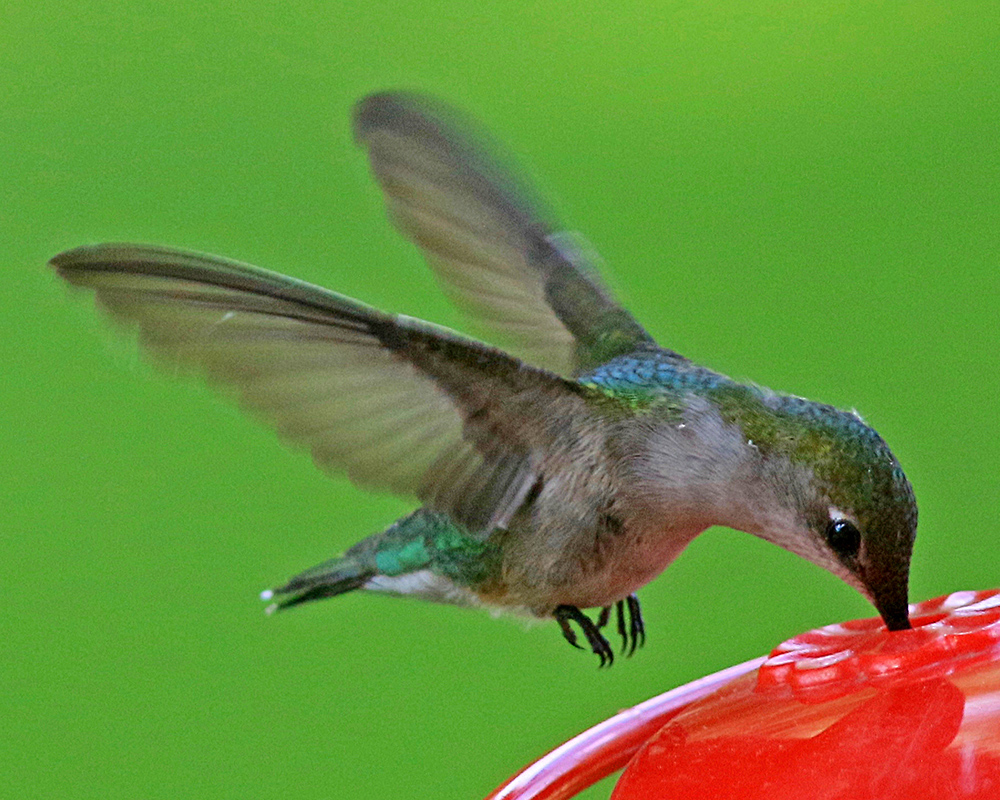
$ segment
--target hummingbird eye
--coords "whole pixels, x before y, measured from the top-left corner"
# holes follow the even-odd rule
[[[853,558],[857,556],[861,542],[861,535],[858,529],[850,521],[843,519],[829,521],[826,530],[826,538],[831,548],[840,556],[846,558]]]

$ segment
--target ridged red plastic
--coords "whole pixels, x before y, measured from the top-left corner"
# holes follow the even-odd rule
[[[994,800],[1000,797],[1000,589],[980,592],[958,592],[911,606],[912,630],[888,632],[878,619],[857,620],[810,631],[777,646],[768,658],[749,662],[673,690],[614,717],[557,748],[489,795],[491,800],[563,800],[628,763],[612,800],[803,800]]]
[[[878,620],[861,620],[810,631],[778,646],[755,674],[746,675],[677,713],[633,758],[611,797],[615,800],[683,798],[687,800],[802,800],[983,800],[1000,798],[1000,591],[959,592],[912,607],[913,630],[888,633]]]

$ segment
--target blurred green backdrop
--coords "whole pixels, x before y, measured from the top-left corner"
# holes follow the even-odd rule
[[[742,534],[712,530],[642,594],[650,636],[646,650],[606,671],[565,645],[553,624],[531,627],[476,612],[356,595],[266,619],[256,593],[384,526],[411,505],[333,482],[200,385],[158,374],[43,266],[54,252],[86,242],[129,238],[222,253],[317,282],[383,307],[460,327],[413,248],[393,233],[347,126],[352,102],[372,90],[401,86],[434,92],[474,113],[517,152],[572,228],[584,231],[606,258],[611,282],[661,342],[726,373],[861,411],[891,443],[915,485],[922,513],[911,588],[914,599],[1000,584],[996,515],[1000,498],[998,203],[1000,107],[996,2],[837,3],[515,2],[150,2],[7,0],[0,14],[0,243],[3,369],[0,481],[2,611],[0,794],[25,798],[479,797],[534,756],[614,712],[681,683],[759,654],[802,629],[872,612],[854,592],[804,562]]]

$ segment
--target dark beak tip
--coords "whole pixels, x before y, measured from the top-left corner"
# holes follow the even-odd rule
[[[891,618],[882,617],[885,623],[888,631],[897,631],[908,630],[912,628],[908,616],[904,615],[901,617],[889,617]]]
[[[879,613],[888,631],[895,631],[908,630],[912,628],[909,618],[909,608],[906,602],[899,604],[894,603],[889,606],[883,606],[878,608]]]

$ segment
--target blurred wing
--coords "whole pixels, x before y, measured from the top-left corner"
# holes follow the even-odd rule
[[[403,94],[378,94],[362,100],[355,109],[354,129],[357,142],[366,147],[373,172],[383,190],[391,219],[403,233],[421,247],[446,290],[474,318],[522,358],[564,376],[577,374],[654,341],[601,283],[585,247],[567,233],[555,233],[554,223],[496,146],[450,110],[425,97]]]
[[[172,364],[197,367],[215,382],[235,389],[243,404],[272,424],[284,438],[308,447],[323,470],[345,473],[359,485],[413,495],[477,531],[501,524],[520,503],[532,482],[529,454],[541,429],[522,419],[539,405],[578,402],[581,388],[554,375],[527,366],[505,354],[427,323],[388,315],[328,290],[237,262],[163,248],[124,244],[109,244],[75,249],[56,256],[51,264],[69,283],[95,290],[98,301],[115,319],[138,327],[142,343]]]

